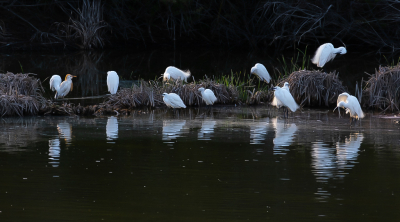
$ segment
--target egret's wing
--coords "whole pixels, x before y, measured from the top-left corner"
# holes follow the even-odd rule
[[[170,93],[169,96],[170,102],[174,105],[179,107],[186,108],[186,106],[183,102],[181,98],[179,97],[180,96],[174,93]]]
[[[50,80],[50,89],[53,91],[57,90],[59,87],[62,81],[61,77],[58,75],[53,75]]]
[[[63,97],[67,95],[70,91],[71,90],[72,82],[68,81],[64,81],[60,84],[60,88],[58,92],[57,91],[57,96],[59,97]]]
[[[286,90],[280,89],[282,88],[277,88],[277,90],[275,90],[275,96],[283,105],[287,107],[293,112],[295,112],[299,107],[295,101],[292,95]]]
[[[107,82],[108,90],[111,94],[115,94],[117,92],[119,83],[119,78],[118,74],[114,71],[109,71],[107,77]]]
[[[353,96],[349,95],[347,99],[348,103],[347,102],[348,107],[351,111],[352,116],[353,115],[357,114],[358,118],[364,118],[364,114],[362,110],[359,102],[357,98]]]
[[[318,67],[322,67],[329,61],[335,58],[336,54],[333,53],[334,48],[332,44],[328,43],[325,43],[318,48],[314,57],[312,60],[312,63],[316,64]]]
[[[213,102],[217,101],[217,99],[215,95],[212,90],[208,89],[207,88],[204,92],[204,93],[207,98],[208,99],[212,102],[210,103],[215,103]]]

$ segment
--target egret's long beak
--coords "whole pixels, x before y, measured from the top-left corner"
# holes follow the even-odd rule
[[[76,77],[78,76],[74,76],[72,77]]]
[[[334,107],[336,108],[332,111],[334,112],[338,107]]]

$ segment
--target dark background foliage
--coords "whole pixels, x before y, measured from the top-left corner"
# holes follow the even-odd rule
[[[339,45],[344,43],[360,50],[370,47],[378,52],[397,52],[400,48],[400,42],[398,38],[400,31],[400,2],[395,0],[284,0],[266,1],[244,0],[107,0],[100,1],[84,0],[67,1],[61,0],[10,0],[0,2],[0,50],[31,50],[88,49],[114,47],[212,47],[216,46],[249,48],[253,50],[269,48],[280,51],[301,45],[312,44],[316,45],[329,42]]]

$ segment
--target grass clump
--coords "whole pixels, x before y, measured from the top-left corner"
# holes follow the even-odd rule
[[[379,67],[379,69],[375,71],[375,74],[370,75],[370,78],[366,82],[364,93],[363,93],[367,98],[363,103],[366,107],[380,109],[384,111],[388,110],[395,111],[399,111],[400,103],[400,63],[396,66]]]
[[[294,72],[284,79],[280,81],[279,85],[283,85],[284,82],[288,82],[290,86],[290,91],[297,103],[301,106],[319,106],[323,105],[328,107],[331,106],[336,106],[337,100],[338,95],[342,93],[347,91],[338,77],[338,73],[334,72],[328,73],[317,71],[302,70]]]
[[[43,96],[44,90],[39,79],[33,77],[31,73],[23,74],[14,74],[10,72],[4,74],[0,74],[0,116],[12,116],[16,115],[20,116],[29,115],[35,115],[39,113],[40,109],[44,109],[47,105],[47,101]]]

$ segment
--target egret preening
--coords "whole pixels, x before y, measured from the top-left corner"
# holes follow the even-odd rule
[[[170,79],[171,78],[176,80],[181,79],[179,80],[183,80],[187,82],[187,78],[190,77],[191,73],[189,70],[185,71],[183,71],[173,66],[168,66],[170,67],[167,67],[163,75],[163,80],[166,81]]]
[[[186,107],[179,95],[178,95],[174,93],[163,93],[163,100],[168,107],[175,108],[186,108]]]
[[[268,83],[270,82],[271,78],[267,70],[264,65],[260,64],[261,63],[256,63],[251,69],[250,74],[254,74],[258,76],[262,82],[263,81],[264,81]]]
[[[280,108],[282,105],[282,103],[274,96],[273,100],[271,104],[272,105],[278,107],[276,108]],[[289,83],[287,82],[285,82],[283,87],[281,88],[284,89],[290,92],[289,87]]]
[[[119,82],[119,78],[118,74],[114,71],[108,71],[107,74],[107,81],[108,91],[112,94],[116,94],[116,93],[118,89]]]
[[[65,97],[69,92],[73,90],[73,87],[72,78],[77,76],[70,75],[72,74],[67,74],[65,77],[65,81],[64,81],[60,84],[59,89],[56,93],[55,97],[56,99]]]
[[[62,81],[61,77],[58,75],[53,75],[50,80],[50,89],[53,91],[59,91],[60,87],[60,85]]]
[[[364,118],[364,115],[365,116],[362,110],[359,102],[357,98],[347,93],[343,93],[339,95],[337,101],[337,107],[334,109],[338,108],[342,108],[346,110],[346,114],[349,113],[350,113],[350,121],[351,121],[353,117],[355,119]]]
[[[295,101],[293,97],[289,91],[280,87],[276,86],[272,88],[274,91],[274,96],[281,102],[281,106],[283,106],[289,109],[293,112],[295,112],[299,107],[299,106]],[[286,113],[288,117],[288,110],[286,110]]]
[[[323,67],[326,63],[334,59],[337,54],[346,54],[347,52],[346,48],[344,47],[334,48],[334,46],[330,43],[325,43],[318,48],[314,56],[311,61],[319,67]]]
[[[204,89],[203,87],[202,87],[197,90],[201,92],[203,101],[207,104],[205,105],[213,105],[217,100],[216,96],[215,95],[212,90],[208,89]]]

